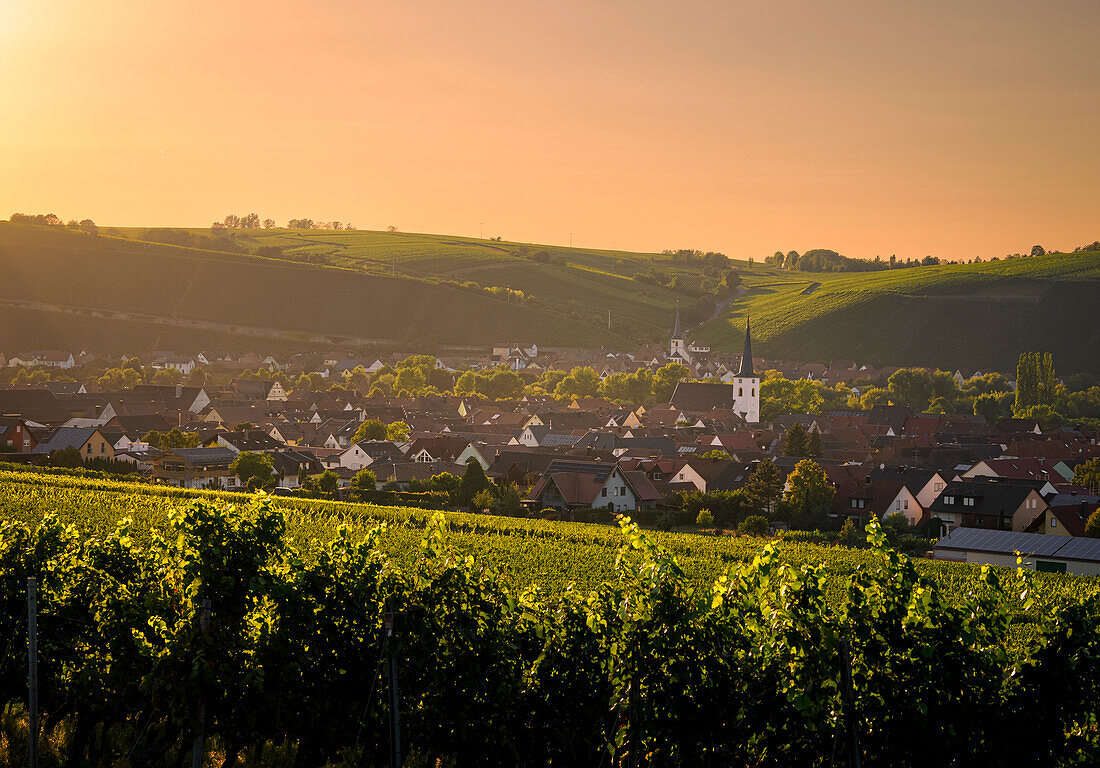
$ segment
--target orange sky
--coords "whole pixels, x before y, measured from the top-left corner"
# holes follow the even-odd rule
[[[0,0],[0,218],[15,212],[50,212],[109,225],[205,225],[229,212],[351,221],[360,227],[477,235],[482,221],[486,234],[519,240],[580,245],[648,250],[693,246],[758,259],[778,249],[834,248],[848,255],[987,257],[1031,248],[1070,248],[1100,238],[1100,4],[1094,0],[854,1],[559,0],[555,3],[501,2],[164,2]]]

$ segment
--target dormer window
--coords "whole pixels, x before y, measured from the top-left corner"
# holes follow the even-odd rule
[[[963,497],[963,505],[971,507],[975,506],[975,499],[972,497]]]
[[[653,472],[653,480],[657,481],[661,481],[663,477],[662,473],[658,471]]]
[[[944,496],[944,505],[955,505],[955,496]]]

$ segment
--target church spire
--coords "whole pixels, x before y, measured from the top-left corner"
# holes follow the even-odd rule
[[[683,339],[683,334],[679,310],[679,303],[677,302],[675,321],[672,337],[673,340],[679,340]]]
[[[750,325],[748,319],[746,321],[746,331],[742,356],[739,370],[737,374],[737,378],[755,378],[752,355]]]

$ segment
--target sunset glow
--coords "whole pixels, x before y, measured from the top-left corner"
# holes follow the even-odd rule
[[[204,226],[232,211],[257,211],[282,223],[295,216],[350,221],[363,228],[478,235],[541,242],[625,249],[700,248],[760,259],[778,249],[832,248],[851,256],[985,258],[1032,247],[1071,249],[1099,237],[1100,65],[1093,50],[1100,14],[1096,0],[974,2],[632,2],[166,3],[0,0],[0,214],[47,211],[109,225]]]

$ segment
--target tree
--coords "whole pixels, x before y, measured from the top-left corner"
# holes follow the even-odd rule
[[[888,542],[895,547],[902,534],[907,533],[910,527],[908,519],[901,512],[897,512],[888,515],[882,523],[882,530],[886,534]]]
[[[371,379],[370,375],[361,364],[347,374],[345,381],[346,386],[361,394],[366,394],[370,389]]]
[[[318,478],[318,489],[329,496],[334,496],[338,490],[339,486],[339,478],[337,474],[330,469],[326,469]]]
[[[973,402],[973,409],[974,415],[982,416],[990,424],[995,423],[999,418],[1001,414],[1000,403],[1000,396],[990,393],[978,395]]]
[[[55,467],[74,468],[82,466],[82,456],[78,448],[73,446],[69,446],[63,449],[53,451],[50,457],[50,464]]]
[[[1089,517],[1086,523],[1084,533],[1086,537],[1095,538],[1100,538],[1100,507],[1089,516]]]
[[[496,500],[491,491],[486,488],[477,492],[473,497],[471,503],[471,510],[480,512],[490,510]]]
[[[770,517],[782,495],[783,480],[771,459],[765,458],[758,463],[754,471],[746,483],[744,489],[754,509],[761,512]]]
[[[721,449],[713,449],[700,455],[699,458],[703,459],[707,459],[731,461],[733,460],[733,456],[726,451]]]
[[[678,363],[670,363],[661,367],[654,373],[652,385],[654,402],[665,403],[669,402],[677,384],[690,378],[690,370],[685,366]]]
[[[270,218],[266,218],[263,222],[263,227],[266,229],[272,229],[277,226],[275,220]]]
[[[1029,253],[1033,257],[1042,256],[1046,255],[1045,249],[1040,245],[1034,245]]]
[[[818,464],[808,458],[799,462],[787,478],[787,489],[783,500],[789,505],[791,512],[791,527],[806,530],[820,529],[825,525],[835,492],[833,485]]]
[[[366,440],[387,440],[387,427],[380,419],[368,419],[361,422],[353,437],[353,444]]]
[[[840,530],[838,536],[838,543],[844,546],[855,548],[860,548],[866,546],[866,536],[852,518],[848,517],[845,521]]]
[[[783,455],[789,457],[804,457],[808,456],[807,435],[805,429],[800,422],[795,422],[786,432],[784,440]]]
[[[575,368],[557,384],[554,394],[557,398],[564,399],[594,397],[598,394],[600,382],[599,377],[595,370],[589,366]]]
[[[1012,411],[1018,417],[1025,417],[1023,413],[1033,406],[1056,406],[1058,385],[1055,374],[1053,356],[1049,353],[1022,353],[1018,359],[1016,396]]]
[[[737,531],[744,535],[759,537],[766,536],[769,531],[769,524],[767,518],[758,515],[754,515],[748,517],[738,525]]]
[[[890,404],[890,391],[880,387],[868,387],[863,392],[859,400],[859,405],[862,410],[870,410],[877,406]]]
[[[395,421],[386,426],[386,439],[398,442],[407,440],[410,434],[411,430],[408,424],[403,421]]]
[[[272,457],[269,455],[255,452],[243,451],[234,459],[229,468],[232,473],[238,478],[239,482],[250,490],[255,490],[267,487],[273,483],[275,476]]]
[[[810,429],[807,444],[806,455],[810,458],[820,458],[823,453],[822,437],[820,431],[816,429]]]
[[[703,528],[711,528],[714,524],[714,518],[711,512],[703,508],[697,515],[695,521],[696,525]]]
[[[476,459],[472,459],[467,462],[465,470],[455,495],[455,503],[461,506],[469,506],[479,492],[491,489],[491,484],[485,474],[482,466]]]
[[[299,466],[297,477],[297,480],[299,487],[305,488],[309,481],[309,468],[308,464],[304,463]]]
[[[1087,488],[1094,494],[1100,491],[1100,458],[1092,458],[1077,465],[1074,471],[1073,480],[1073,484],[1082,487]]]
[[[925,411],[934,395],[934,387],[932,377],[926,369],[920,368],[904,368],[898,370],[889,378],[888,383],[892,401],[898,404],[905,404],[917,411]]]
[[[500,487],[497,497],[491,507],[495,514],[510,516],[519,516],[523,511],[522,499],[517,486],[515,483],[506,483]]]
[[[367,468],[363,468],[356,472],[351,481],[351,488],[360,491],[373,491],[377,489],[377,476],[373,471]]]
[[[406,391],[411,394],[419,391],[427,385],[427,380],[423,372],[418,368],[399,368],[394,385],[394,388],[396,392]]]
[[[255,430],[257,428],[255,424],[251,422],[247,421],[238,422],[234,431],[247,433],[247,432]]]

